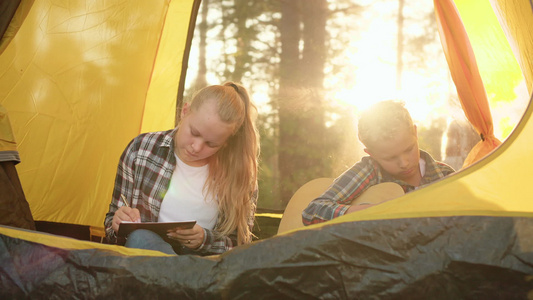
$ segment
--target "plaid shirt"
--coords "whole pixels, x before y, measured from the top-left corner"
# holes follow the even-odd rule
[[[317,198],[312,201],[302,213],[302,220],[305,225],[309,225],[326,221],[344,215],[349,207],[351,202],[370,187],[385,182],[394,182],[400,184],[406,193],[414,190],[416,187],[394,178],[389,174],[383,171],[375,161],[370,156],[364,156],[361,161],[357,163],[337,178],[327,191]],[[421,182],[421,186],[426,185],[454,172],[453,168],[443,163],[435,161],[427,152],[420,150],[420,156],[426,163],[426,170]]]
[[[147,133],[142,134],[132,140],[127,147],[120,158],[111,202],[104,222],[107,240],[112,243],[117,243],[117,237],[112,227],[112,220],[115,213],[124,203],[120,200],[121,194],[129,200],[132,208],[137,208],[140,212],[141,222],[157,222],[161,204],[168,189],[172,175],[177,163],[174,154],[174,146],[173,139],[176,129],[161,132]],[[237,243],[236,230],[229,236],[221,236],[214,231],[204,228],[205,234],[204,242],[197,251],[202,254],[218,254],[232,249]],[[257,196],[256,191],[250,200],[252,205],[248,224],[251,230],[253,226]]]

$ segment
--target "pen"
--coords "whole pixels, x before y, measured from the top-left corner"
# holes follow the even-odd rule
[[[130,207],[128,203],[126,200],[125,196],[121,194],[121,198],[123,201],[126,207],[130,208]],[[140,217],[138,220],[134,221],[134,222],[138,223],[142,222],[141,221]]]
[[[122,194],[121,193],[121,197],[123,201],[126,206],[126,207],[130,207],[127,201],[126,200],[125,196]]]

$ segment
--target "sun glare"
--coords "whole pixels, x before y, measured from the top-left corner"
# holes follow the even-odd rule
[[[326,89],[331,92],[328,97],[342,106],[352,106],[357,111],[363,110],[377,102],[390,99],[403,100],[416,122],[431,122],[435,115],[446,113],[443,109],[447,105],[447,100],[454,91],[451,87],[448,69],[443,55],[438,59],[427,57],[425,69],[405,63],[401,73],[400,81],[397,82],[397,25],[394,17],[396,6],[389,3],[384,3],[379,7],[370,4],[363,15],[366,32],[362,33],[359,39],[350,40],[343,53],[344,72],[343,79],[339,80],[338,75],[327,78],[325,83]],[[420,28],[406,25],[405,30],[406,35],[414,36],[420,34]],[[421,15],[432,11],[432,3],[422,3],[416,8],[422,10]]]
[[[344,53],[348,60],[353,66],[354,71],[350,73],[352,85],[340,89],[333,78],[326,83],[330,88],[331,93],[329,98],[335,100],[341,105],[353,106],[359,111],[367,108],[373,104],[385,100],[394,99],[404,101],[414,120],[421,122],[430,121],[437,110],[441,113],[451,92],[448,81],[446,72],[432,76],[424,76],[413,71],[403,71],[402,78],[402,90],[396,90],[396,66],[387,61],[394,55],[393,49],[388,53],[373,52],[371,48],[351,53]]]
[[[343,39],[336,36],[342,35],[342,26],[331,32],[343,53],[335,57],[325,71],[324,88],[327,92],[327,99],[336,105],[347,107],[357,113],[380,101],[391,99],[403,100],[416,123],[428,127],[437,118],[465,119],[464,113],[460,108],[456,91],[445,57],[433,49],[433,56],[422,57],[423,61],[421,65],[409,63],[410,50],[404,47],[404,63],[399,82],[397,82],[397,25],[396,21],[397,3],[364,0],[359,3],[366,7],[355,20],[352,15],[335,20],[338,24],[351,24]],[[477,24],[482,20],[464,18],[467,26],[482,33],[472,32],[474,48],[491,107],[495,133],[498,138],[506,138],[518,122],[529,100],[529,94],[524,84],[518,84],[523,77],[514,57],[509,49],[509,57],[498,57],[498,64],[494,63],[494,52],[501,53],[505,47],[509,48],[504,35],[485,34],[484,30],[490,29],[496,20],[483,20],[484,24]],[[248,78],[243,78],[244,84],[248,84],[260,113],[267,113],[271,111],[270,103],[272,95],[270,82],[248,82]],[[225,42],[217,40],[218,29],[209,33],[210,42],[207,47],[207,54],[210,59],[219,58],[221,49],[230,54],[237,51],[235,41],[226,38]],[[406,5],[405,13],[410,16],[420,16],[431,15],[433,8],[433,1],[420,1],[415,4]],[[423,19],[417,17],[417,20],[407,18],[404,23],[404,36],[414,37],[424,35]],[[215,83],[220,81],[218,76],[222,73],[224,65],[217,63],[215,68],[206,73],[208,82]],[[198,47],[192,47],[189,64],[190,74],[197,72]],[[267,41],[276,36],[272,33],[261,36],[261,41]],[[442,49],[439,41],[427,47]],[[187,76],[187,87],[194,80],[196,76]],[[513,88],[514,84],[514,94],[507,92]],[[358,28],[352,33],[351,28]],[[501,82],[508,82],[505,86]]]

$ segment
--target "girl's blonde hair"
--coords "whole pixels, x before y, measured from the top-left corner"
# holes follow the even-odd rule
[[[358,133],[360,141],[368,148],[371,148],[377,142],[390,139],[397,135],[401,131],[407,128],[415,135],[415,130],[413,122],[409,112],[405,107],[405,103],[397,100],[386,100],[373,105],[367,110],[362,113],[358,123]]]
[[[231,82],[227,82],[221,85],[214,85],[203,88],[193,96],[190,106],[192,111],[196,111],[207,101],[215,101],[217,106],[219,116],[223,122],[234,125],[234,130],[224,146],[211,157],[209,163],[209,174],[206,183],[207,192],[214,196],[218,201],[219,220],[217,224],[217,231],[222,235],[228,235],[236,230],[238,244],[249,243],[253,237],[248,224],[254,221],[250,215],[251,211],[255,209],[250,199],[257,193],[257,182],[259,147],[259,135],[255,125],[257,110],[250,98],[247,91],[242,85]]]

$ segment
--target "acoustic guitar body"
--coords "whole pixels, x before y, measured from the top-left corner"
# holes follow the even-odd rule
[[[352,201],[351,205],[372,204],[377,204],[403,196],[405,194],[402,187],[399,184],[391,182],[385,182],[370,187],[358,197]]]

